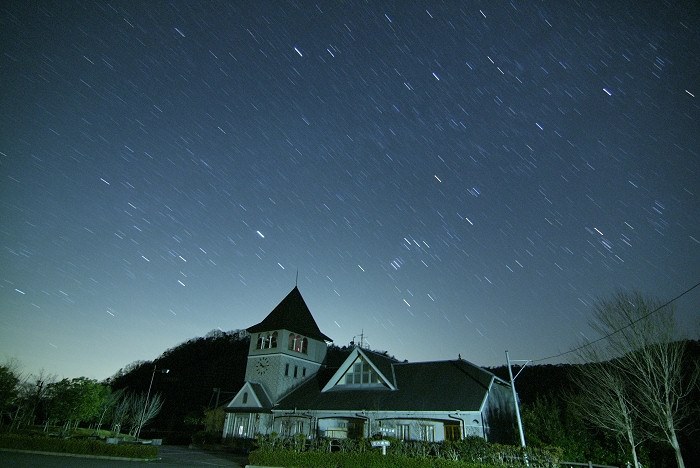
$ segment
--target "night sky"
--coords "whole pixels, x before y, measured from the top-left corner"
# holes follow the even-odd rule
[[[507,348],[514,359],[538,359],[568,350],[592,334],[586,324],[596,299],[624,287],[668,300],[700,281],[700,5],[695,1],[496,2],[295,2],[224,2],[5,2],[0,13],[0,278],[0,357],[17,359],[27,373],[44,369],[59,376],[105,378],[132,361],[154,359],[168,348],[214,329],[243,329],[263,319],[297,283],[322,331],[344,346],[364,330],[369,346],[412,361],[465,358],[481,365],[503,365]],[[700,287],[677,301],[677,316],[687,336],[699,336]]]

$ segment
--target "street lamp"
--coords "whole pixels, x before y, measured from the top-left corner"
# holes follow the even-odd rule
[[[138,441],[141,429],[143,425],[143,421],[148,404],[149,399],[151,390],[153,384],[154,378],[156,371],[165,374],[169,373],[169,369],[163,369],[157,370],[157,365],[154,364],[152,375],[147,393],[147,395],[141,417],[139,421],[139,426],[136,435],[136,440]]]

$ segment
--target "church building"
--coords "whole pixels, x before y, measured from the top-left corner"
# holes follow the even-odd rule
[[[395,438],[431,441],[456,440],[469,436],[479,436],[495,442],[509,441],[513,436],[514,419],[512,393],[509,384],[487,371],[463,359],[412,363],[399,361],[387,355],[356,346],[347,351],[347,356],[340,366],[328,366],[326,360],[327,345],[333,340],[321,332],[299,290],[296,286],[261,322],[247,329],[251,337],[244,385],[227,405],[223,436],[249,438],[274,432],[284,436],[302,434],[310,438],[322,437],[337,438],[370,437],[377,434]]]

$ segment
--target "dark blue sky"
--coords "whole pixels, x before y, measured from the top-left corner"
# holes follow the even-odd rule
[[[182,2],[9,2],[0,11],[0,155],[1,185],[0,354],[18,359],[27,371],[104,378],[136,359],[153,359],[166,349],[213,329],[242,329],[260,321],[297,283],[322,331],[342,346],[364,330],[371,347],[414,361],[463,357],[482,365],[502,364],[506,348],[514,359],[535,359],[566,351],[590,334],[586,322],[595,299],[619,289],[638,289],[665,301],[700,281],[700,108],[699,11],[697,2]],[[677,302],[681,327],[690,337],[698,337],[699,290]]]

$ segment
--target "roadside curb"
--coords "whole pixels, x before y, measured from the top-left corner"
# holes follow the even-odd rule
[[[32,450],[11,449],[5,448],[0,448],[0,452],[10,452],[34,454],[54,456],[59,456],[77,458],[79,458],[113,460],[135,462],[151,462],[159,460],[161,458],[135,458],[119,457],[99,455],[81,454],[58,452],[52,452]]]

